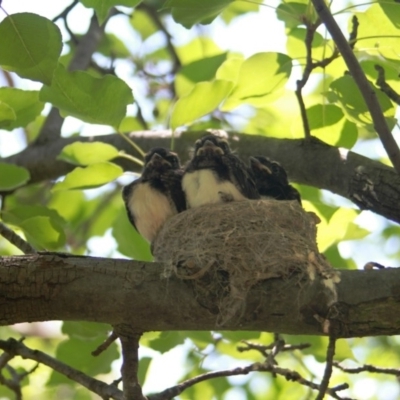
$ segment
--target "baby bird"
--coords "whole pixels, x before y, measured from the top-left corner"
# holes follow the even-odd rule
[[[253,180],[248,172],[246,166],[237,156],[232,153],[227,141],[223,138],[210,134],[196,141],[193,157],[186,166],[182,182],[183,191],[185,191],[187,207],[192,208],[198,207],[206,204],[221,203],[228,201],[232,201],[248,199],[256,199],[260,198]]]
[[[124,187],[122,194],[129,220],[136,229],[145,239],[151,243],[156,236],[159,230],[167,219],[186,209],[185,200],[185,196],[182,190],[181,183],[183,172],[177,154],[170,151],[164,148],[153,148],[145,155],[144,164],[144,168],[141,177]]]
[[[257,189],[262,198],[273,198],[279,200],[297,200],[301,205],[301,198],[299,192],[294,187],[289,184],[286,172],[282,166],[277,162],[269,159],[263,156],[257,156],[255,157],[250,157],[250,169],[254,177]]]

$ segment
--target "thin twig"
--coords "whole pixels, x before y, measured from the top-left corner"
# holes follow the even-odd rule
[[[138,380],[139,359],[138,352],[141,333],[134,335],[126,336],[118,333],[120,339],[122,350],[122,357],[123,361],[121,369],[123,388],[124,400],[144,400],[144,398],[140,384]]]
[[[167,44],[167,49],[172,59],[173,63],[173,67],[171,73],[175,73],[180,69],[181,63],[177,53],[175,47],[172,43],[172,37],[165,27],[160,18],[160,16],[155,9],[155,8],[143,2],[141,2],[136,8],[136,9],[145,11],[148,15],[153,21],[157,27],[165,36]]]
[[[101,354],[103,352],[117,339],[118,339],[118,335],[116,334],[114,330],[113,330],[106,340],[93,351],[91,352],[92,356],[97,356]]]
[[[378,73],[378,78],[377,76],[376,84],[380,89],[383,92],[393,101],[399,105],[400,105],[400,95],[386,82],[385,75],[385,71],[383,67],[379,65],[375,64],[375,69]]]
[[[319,392],[315,400],[323,400],[328,388],[330,379],[332,374],[333,359],[335,352],[336,339],[334,335],[330,333],[329,337],[329,341],[327,350],[326,363],[324,374],[323,378],[321,382]]]
[[[37,253],[33,246],[32,246],[22,238],[4,224],[4,223],[0,222],[0,235],[2,236],[19,249],[25,254],[32,254]]]
[[[24,345],[23,343],[12,338],[5,340],[0,340],[0,348],[12,356],[18,355],[22,357],[22,358],[34,360],[49,367],[90,390],[103,398],[111,398],[117,400],[123,400],[123,396],[121,391],[113,385],[109,385],[103,382],[86,375],[80,371],[75,369],[60,361],[38,350],[33,350]]]
[[[332,15],[324,0],[312,0],[314,6],[321,20],[325,25],[340,51],[353,78],[357,85],[368,108],[374,124],[374,127],[396,171],[400,174],[400,150],[390,131],[377,98],[376,94],[366,77],[357,59],[354,54],[352,49],[344,36]]]
[[[344,372],[353,374],[357,374],[363,372],[377,373],[382,374],[393,375],[397,377],[400,377],[400,369],[392,368],[384,368],[373,366],[374,365],[364,364],[363,366],[354,368],[348,368],[341,366],[338,362],[334,362],[333,365],[334,366]]]

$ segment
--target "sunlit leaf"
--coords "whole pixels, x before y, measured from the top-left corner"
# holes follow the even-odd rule
[[[143,40],[147,39],[149,37],[158,31],[158,28],[154,21],[147,12],[140,10],[135,10],[132,15],[130,21],[135,31],[139,33]]]
[[[112,7],[120,5],[120,6],[133,7],[137,6],[142,0],[100,0],[102,1],[96,0],[79,0],[85,7],[94,9],[101,25],[104,22],[108,15],[110,10]]]
[[[225,53],[205,58],[184,65],[176,76],[175,83],[176,92],[179,97],[186,95],[193,89],[195,83],[212,80],[215,76],[216,72],[219,67],[226,59],[227,54]]]
[[[65,244],[65,234],[63,228],[54,222],[50,217],[42,216],[36,216],[25,220],[18,225],[24,232],[29,242],[39,249],[56,250]]]
[[[121,132],[130,132],[134,131],[143,130],[144,128],[143,124],[138,120],[138,118],[128,116],[123,119],[120,124],[118,131]]]
[[[238,56],[228,58],[228,59],[221,64],[216,73],[216,78],[219,79],[231,81],[236,83],[239,77],[239,72],[245,58]]]
[[[52,190],[55,191],[59,190],[78,189],[89,189],[101,186],[112,181],[121,176],[123,172],[122,168],[112,163],[104,162],[102,163],[93,164],[83,168],[77,167],[71,172],[67,174],[62,182],[56,183]]]
[[[50,85],[62,48],[61,34],[59,28],[51,21],[39,15],[30,13],[20,13],[7,16],[0,24],[0,36],[1,40],[0,53],[0,66],[6,70],[16,72],[19,76],[44,83]]]
[[[100,142],[93,142],[87,143],[79,142],[75,142],[75,143],[65,146],[60,154],[57,158],[64,161],[74,164],[79,165],[88,165],[111,160],[118,156],[119,151],[113,146],[109,144]]]
[[[363,237],[369,232],[364,229],[356,226],[353,222],[359,213],[353,209],[339,208],[330,219],[328,223],[321,222],[318,226],[317,239],[319,250],[322,252],[331,245],[345,239],[350,239]]]
[[[182,46],[177,47],[176,51],[181,62],[183,66],[197,60],[222,54],[224,52],[211,38],[200,36],[202,37],[197,37],[186,44]]]
[[[239,77],[235,87],[228,98],[225,102],[222,108],[223,111],[228,111],[242,104],[251,104],[255,106],[262,106],[276,99],[279,91],[286,83],[291,73],[292,63],[291,59],[286,55],[279,53],[258,53],[243,62],[239,72]]]
[[[68,72],[61,64],[56,69],[53,81],[51,86],[44,86],[40,92],[40,98],[42,101],[49,102],[60,109],[64,116],[69,115],[90,123],[110,125],[117,128],[123,118],[126,114],[126,108],[133,100],[132,92],[128,85],[120,79],[111,75],[107,75],[102,78],[94,78],[89,73],[81,71]]]
[[[25,184],[30,178],[30,174],[28,170],[22,167],[15,165],[7,163],[0,162],[0,191],[6,191],[15,189]]]
[[[221,17],[226,23],[230,23],[235,17],[244,15],[246,13],[253,12],[257,12],[260,8],[260,4],[250,2],[238,1],[234,1],[224,9],[221,15]]]
[[[100,53],[107,57],[118,58],[128,58],[131,54],[127,48],[122,40],[115,35],[110,33],[104,35],[102,40],[97,50]]]
[[[0,88],[0,128],[11,130],[18,127],[24,127],[39,116],[45,104],[39,101],[39,91],[27,91],[14,88],[2,87],[4,88]],[[10,121],[4,121],[1,114],[2,106],[5,105],[11,108],[14,114],[14,118]]]
[[[362,96],[358,87],[351,76],[346,75],[338,79],[331,83],[330,88],[329,98],[331,102],[337,102],[341,107],[347,118],[351,121],[357,124],[372,125],[373,123],[367,106]],[[386,117],[394,117],[394,112],[395,110],[392,104],[385,94],[375,90],[376,95],[383,111]],[[394,121],[388,120],[392,126],[394,125]],[[370,90],[374,90],[372,84]]]
[[[399,60],[398,44],[400,39],[399,30],[399,22],[400,4],[395,2],[389,2],[384,6],[377,4],[373,4],[364,12],[357,12],[356,15],[359,22],[356,47],[357,51],[364,51],[371,54]]]
[[[226,97],[232,89],[233,83],[229,81],[216,80],[212,82],[201,82],[196,84],[191,92],[178,100],[173,109],[171,117],[171,125],[172,129],[176,129],[178,127],[189,123],[215,110]]]
[[[196,0],[167,0],[164,4],[164,8],[172,8],[172,15],[175,21],[183,25],[184,27],[189,28],[198,23],[207,24],[211,23],[227,6],[235,0],[204,0],[200,1]]]

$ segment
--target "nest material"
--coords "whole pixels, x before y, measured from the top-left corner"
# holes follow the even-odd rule
[[[246,296],[251,287],[264,280],[274,278],[285,278],[296,272],[300,272],[312,279],[318,274],[329,280],[335,275],[333,270],[318,251],[316,240],[316,224],[319,220],[314,214],[305,212],[296,201],[256,200],[248,200],[205,206],[185,211],[168,220],[161,229],[152,245],[154,258],[167,264],[167,274],[174,273],[193,287],[199,302],[213,312],[218,313],[220,326],[244,309]]]

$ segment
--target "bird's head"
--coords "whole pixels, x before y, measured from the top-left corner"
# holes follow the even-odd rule
[[[229,145],[226,139],[213,135],[208,135],[196,141],[195,146],[195,156],[211,157],[227,155],[231,152]]]
[[[177,170],[181,168],[180,161],[177,154],[164,148],[153,148],[145,155],[144,160],[144,166],[143,175],[147,175],[157,173],[161,173],[167,170]]]
[[[278,181],[283,184],[287,184],[288,180],[286,172],[282,166],[278,162],[270,160],[266,157],[262,156],[257,156],[253,157],[250,157],[250,168],[256,181],[267,179],[269,180]]]

